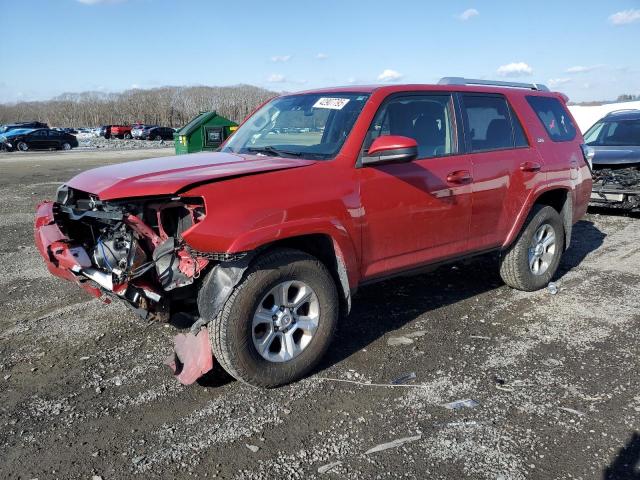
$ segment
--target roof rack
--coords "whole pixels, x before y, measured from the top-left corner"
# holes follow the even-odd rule
[[[461,77],[442,77],[437,84],[444,85],[479,85],[503,87],[522,88],[540,91],[549,91],[548,87],[542,84],[532,83],[509,82],[505,81],[497,81],[477,79],[469,79]]]

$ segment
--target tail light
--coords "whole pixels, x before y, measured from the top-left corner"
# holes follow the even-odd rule
[[[589,167],[589,168],[592,173],[593,169],[593,159],[595,155],[595,149],[585,144],[582,144],[581,147],[585,161]]]

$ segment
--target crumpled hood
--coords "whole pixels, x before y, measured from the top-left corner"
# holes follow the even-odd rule
[[[204,152],[193,154],[155,158],[111,165],[86,171],[74,177],[67,183],[70,187],[97,195],[102,200],[159,195],[169,195],[174,194],[192,185],[220,179],[305,166],[315,164],[313,160],[296,159],[253,155],[245,155],[216,152]]]
[[[593,160],[593,164],[597,166],[618,165],[635,164],[640,163],[640,146],[594,146],[595,154]]]

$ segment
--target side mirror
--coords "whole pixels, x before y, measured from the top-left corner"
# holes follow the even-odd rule
[[[417,158],[418,152],[418,148],[416,140],[410,137],[391,135],[382,135],[374,140],[365,156],[362,159],[362,165],[378,165],[388,163],[400,163],[412,161]]]

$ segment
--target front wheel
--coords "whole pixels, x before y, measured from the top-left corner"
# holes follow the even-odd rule
[[[72,147],[70,143],[66,142],[64,142],[61,147],[62,147],[63,150],[71,150]]]
[[[156,135],[154,138],[154,140],[159,141],[163,140],[161,139],[163,138],[159,135]]]
[[[338,296],[336,286],[328,270],[318,259],[300,251],[288,249],[279,249],[266,254],[257,260],[245,273],[244,279],[234,290],[218,316],[210,321],[208,326],[214,355],[225,370],[237,379],[252,385],[262,387],[274,387],[286,384],[302,378],[314,368],[329,347],[338,319]],[[199,303],[210,301],[212,296],[208,291],[216,286],[206,279],[200,292]]]
[[[29,150],[29,146],[26,142],[22,141],[20,142],[18,142],[17,147],[18,150],[24,152],[28,151]]]
[[[123,138],[128,140],[129,139],[133,138],[131,137],[133,136],[129,133],[125,133],[127,134],[124,134]]]
[[[500,273],[503,280],[506,284],[514,288],[525,291],[533,291],[542,288],[549,283],[557,269],[564,249],[565,237],[563,223],[561,217],[553,207],[541,205],[535,205],[517,239],[506,251],[501,258],[500,267]]]

